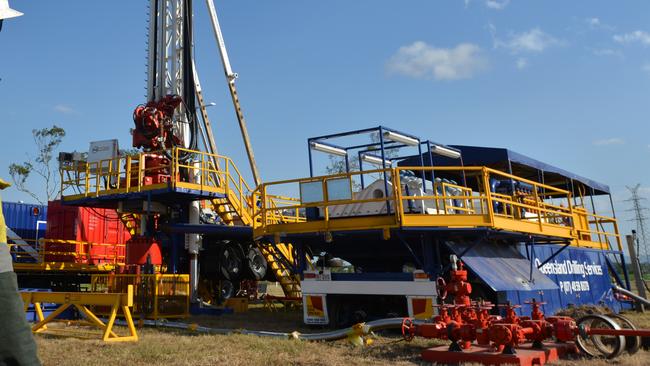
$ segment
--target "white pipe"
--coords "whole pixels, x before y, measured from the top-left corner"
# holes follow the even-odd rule
[[[347,155],[347,151],[343,149],[333,146],[321,143],[316,142],[312,142],[311,144],[311,148],[318,151],[327,153],[340,156],[345,156]]]
[[[379,165],[381,166],[383,162],[386,166],[390,166],[392,165],[392,161],[388,160],[383,160],[379,157],[372,155],[366,154],[362,154],[361,159],[366,162],[373,164]]]
[[[455,150],[450,149],[439,145],[432,145],[431,148],[432,153],[450,158],[455,159],[457,159],[461,157],[461,153]]]
[[[403,143],[410,146],[416,146],[419,144],[419,140],[400,134],[390,131],[385,131],[383,134],[384,138],[392,141],[399,142]]]

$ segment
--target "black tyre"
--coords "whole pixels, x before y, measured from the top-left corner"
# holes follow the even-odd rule
[[[257,247],[252,246],[247,250],[246,261],[246,265],[248,274],[250,277],[250,279],[259,280],[263,279],[266,276],[268,264],[265,258]]]
[[[241,276],[243,271],[243,256],[240,248],[236,245],[228,244],[223,246],[220,257],[219,263],[220,271],[224,278],[230,281],[234,281],[238,280]]]
[[[219,290],[219,294],[221,302],[223,302],[228,299],[233,297],[235,294],[235,287],[231,281],[225,280],[221,280],[220,283]]]

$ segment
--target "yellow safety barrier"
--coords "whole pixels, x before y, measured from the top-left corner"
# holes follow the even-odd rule
[[[27,311],[29,304],[33,304],[38,318],[38,322],[32,326],[32,332],[37,333],[47,330],[47,324],[55,320],[56,317],[71,306],[75,307],[88,319],[88,324],[96,326],[102,330],[102,340],[108,342],[133,341],[138,341],[138,335],[129,308],[133,306],[133,286],[128,286],[126,293],[102,293],[80,292],[20,292],[25,306],[25,311]],[[121,310],[126,321],[129,332],[129,335],[123,336],[118,335],[112,330],[119,310]],[[110,306],[110,314],[106,324],[94,314],[89,308],[89,306]],[[62,305],[45,318],[44,316],[41,305],[45,303],[52,303]]]
[[[50,271],[48,270],[83,272],[107,272],[125,263],[125,244],[98,243],[72,240],[48,239],[26,239],[9,237],[7,241],[14,261],[14,269],[18,271]]]
[[[130,288],[134,291],[133,313],[137,315],[141,314],[148,319],[176,318],[185,318],[189,316],[190,295],[189,280],[189,275],[185,274],[92,274],[91,279],[91,292],[122,292]],[[92,309],[99,314],[107,315],[110,309],[106,306],[96,306]]]
[[[224,156],[176,147],[172,149],[150,152],[142,152],[136,155],[131,155],[102,160],[95,162],[75,162],[71,164],[63,165],[60,169],[61,187],[61,196],[64,201],[118,194],[142,192],[164,188],[181,188],[213,193],[226,194],[231,190],[236,191],[236,195],[242,204],[248,196],[243,179],[231,159]],[[180,157],[185,154],[192,154],[191,162],[184,162]],[[146,177],[155,177],[160,179],[148,181]],[[223,171],[216,168],[224,167]]]
[[[171,149],[152,152],[144,152],[134,155],[124,156],[93,162],[76,162],[62,166],[60,170],[61,188],[60,193],[63,201],[72,201],[81,199],[158,190],[163,188],[190,190],[218,197],[213,199],[213,208],[226,224],[240,224],[250,226],[254,225],[254,208],[261,197],[253,195],[253,191],[231,159],[225,156],[176,147]],[[275,217],[275,221],[292,222],[301,220],[296,210],[294,213],[280,214]],[[267,196],[266,199],[272,202],[298,201],[292,198]],[[192,159],[185,161],[180,157],[191,154]]]

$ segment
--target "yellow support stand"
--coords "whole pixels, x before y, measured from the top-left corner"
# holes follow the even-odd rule
[[[47,324],[51,322],[64,311],[71,306],[75,306],[80,312],[84,314],[90,324],[95,326],[102,330],[102,340],[107,342],[138,341],[138,335],[129,308],[133,306],[133,286],[129,285],[127,289],[127,293],[102,293],[80,292],[21,292],[26,311],[30,303],[33,304],[38,318],[38,322],[32,326],[32,332],[37,333],[47,330]],[[113,330],[115,320],[120,309],[122,310],[125,319],[129,330],[129,335],[125,336],[119,336]],[[106,324],[94,314],[87,306],[111,306],[109,318]],[[62,305],[45,318],[40,304],[49,303],[61,304]]]

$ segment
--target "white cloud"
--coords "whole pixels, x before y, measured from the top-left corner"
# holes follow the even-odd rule
[[[593,141],[593,145],[598,146],[620,145],[621,145],[625,143],[625,142],[622,138],[614,137],[610,138],[598,140]]]
[[[527,31],[518,33],[510,32],[506,40],[497,37],[497,30],[493,23],[488,23],[487,27],[493,41],[493,49],[502,48],[510,51],[511,55],[519,55],[515,62],[517,69],[522,70],[528,67],[528,58],[520,55],[525,54],[540,53],[544,52],[547,48],[564,45],[566,43],[544,32],[539,28],[533,28]]]
[[[487,67],[487,62],[480,48],[476,45],[469,43],[462,43],[453,48],[437,48],[419,40],[411,44],[400,48],[395,55],[393,55],[386,65],[389,72],[419,79],[453,80],[470,78]]]
[[[593,27],[597,27],[601,25],[601,22],[599,18],[595,17],[591,18],[589,18],[585,19],[585,22],[589,25]]]
[[[490,34],[492,38],[493,43],[495,48],[497,47],[497,41],[496,34],[497,33],[496,26],[492,23],[488,23],[487,27]]]
[[[470,0],[464,0],[464,8],[466,9],[468,8],[470,4]]]
[[[490,24],[490,30],[494,38],[494,47],[498,48],[502,47],[508,49],[513,53],[521,53],[528,52],[541,53],[546,49],[553,46],[562,45],[563,42],[544,32],[539,28],[534,28],[530,30],[519,33],[512,33],[507,41],[500,40],[495,37],[496,32],[494,26]]]
[[[613,36],[614,41],[625,44],[634,43],[638,42],[645,46],[650,46],[650,33],[640,30],[636,30],[636,31],[628,33],[616,35]]]
[[[591,49],[592,53],[597,56],[610,56],[623,57],[623,54],[618,50],[616,50],[608,48],[593,48],[595,49]]]
[[[528,62],[526,58],[521,57],[517,59],[516,64],[517,69],[521,70],[525,69],[528,65]]]
[[[615,30],[615,27],[611,25],[605,23],[600,20],[600,18],[594,17],[590,18],[585,19],[585,21],[590,28],[593,29],[599,29],[609,31]]]
[[[649,76],[650,74],[650,63],[646,63],[641,67],[642,71],[646,72]]]
[[[78,112],[76,110],[69,106],[68,105],[58,104],[53,107],[54,111],[64,114],[77,114]]]
[[[488,8],[496,10],[501,10],[505,8],[510,2],[510,0],[486,0],[485,4]]]

